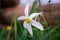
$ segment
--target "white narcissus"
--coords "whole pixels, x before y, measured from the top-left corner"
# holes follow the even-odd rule
[[[34,18],[34,17],[42,14],[42,12],[38,13],[32,13],[29,17],[28,12],[29,4],[27,4],[24,10],[25,14],[25,16],[22,16],[17,19],[20,20],[24,20],[24,21],[23,25],[25,29],[27,29],[32,36],[33,36],[32,28],[31,25],[35,26],[36,27],[41,30],[44,30],[43,26],[38,22],[32,19]]]

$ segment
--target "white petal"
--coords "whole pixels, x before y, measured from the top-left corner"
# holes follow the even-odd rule
[[[30,16],[30,18],[34,18],[36,16],[41,15],[41,17],[43,12],[39,12],[41,13],[32,13]]]
[[[25,21],[23,24],[24,28],[28,30],[28,31],[33,37],[32,27],[31,29],[31,24],[27,24]]]
[[[43,12],[40,12],[40,15],[43,16]]]
[[[27,4],[24,10],[25,16],[28,16],[29,4]]]
[[[41,14],[39,13],[32,13],[30,16],[30,18],[33,18]]]
[[[22,16],[17,19],[19,20],[23,20],[27,17],[24,16]]]
[[[44,30],[42,25],[38,22],[34,20],[32,20],[32,25],[36,27],[41,30]]]

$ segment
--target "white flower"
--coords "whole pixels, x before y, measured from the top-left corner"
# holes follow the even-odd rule
[[[27,4],[25,10],[24,9],[25,15],[26,16],[22,16],[17,19],[20,20],[24,20],[23,27],[24,25],[24,28],[28,30],[31,35],[33,35],[31,24],[32,25],[36,27],[41,30],[44,30],[42,25],[38,22],[32,19],[34,18],[34,17],[39,15],[43,12],[39,13],[32,13],[29,17],[28,12],[29,4]]]

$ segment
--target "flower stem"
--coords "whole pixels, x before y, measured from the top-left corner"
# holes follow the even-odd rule
[[[43,37],[43,31],[41,31],[41,37]]]
[[[52,19],[51,21],[52,17],[51,14],[52,16],[51,9],[51,0],[49,0],[49,25],[52,26]]]
[[[11,32],[10,29],[7,37],[7,40],[9,40],[9,37]]]
[[[17,20],[15,18],[14,23],[14,30],[15,40],[17,40],[17,26],[16,22]]]
[[[12,29],[10,31],[9,29],[8,37],[7,35],[7,40],[9,40],[9,37]],[[12,19],[11,26],[11,28],[14,20],[14,19]]]

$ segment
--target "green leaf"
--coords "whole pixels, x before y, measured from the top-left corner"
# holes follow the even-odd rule
[[[27,30],[24,30],[21,37],[21,40],[27,40],[27,36],[28,34]]]
[[[23,32],[23,27],[21,23],[19,23],[21,22],[17,20],[17,24],[18,28],[21,33]]]
[[[56,27],[51,30],[45,35],[43,36],[45,37],[41,37],[43,38],[39,40],[44,40],[54,31],[58,28],[58,26]]]
[[[34,12],[35,6],[37,2],[38,1],[35,1],[32,6],[32,8],[29,14],[30,15]]]
[[[0,40],[4,39],[3,38],[3,35],[5,35],[6,31],[7,30],[2,30],[0,34]]]
[[[15,40],[17,40],[17,23],[16,25],[17,21],[15,18],[14,23],[14,30]]]

